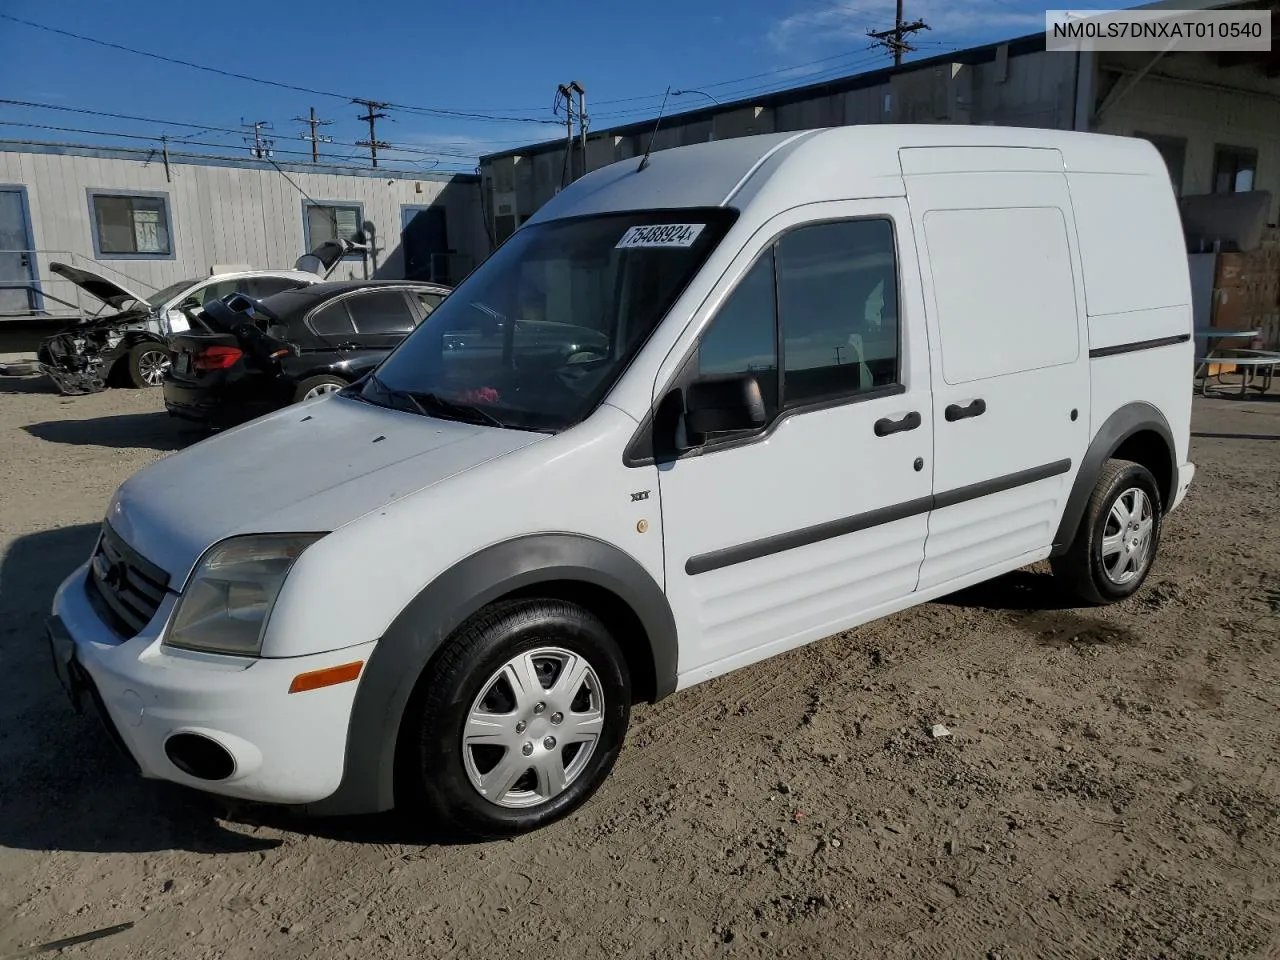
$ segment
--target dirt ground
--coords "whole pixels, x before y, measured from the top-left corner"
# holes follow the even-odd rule
[[[94,958],[566,957],[1065,957],[1222,958],[1280,957],[1280,399],[1197,401],[1192,454],[1200,469],[1186,504],[1167,525],[1161,555],[1146,587],[1128,603],[1099,611],[1061,609],[1044,572],[1032,569],[785,655],[635,711],[627,745],[609,783],[578,815],[519,840],[467,846],[413,832],[392,817],[313,821],[233,810],[182,789],[135,778],[89,716],[76,718],[54,681],[41,624],[57,582],[89,553],[109,493],[129,474],[193,439],[165,416],[154,391],[113,390],[93,397],[59,398],[39,379],[0,378],[0,959],[42,944],[130,922],[134,926],[64,952]],[[953,736],[934,740],[927,729],[940,720]]]

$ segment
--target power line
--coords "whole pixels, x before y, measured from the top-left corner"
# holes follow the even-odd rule
[[[143,50],[31,21],[5,13],[0,13],[0,19],[127,53],[222,76],[312,95],[355,102],[360,99],[346,94],[312,88],[240,73]],[[525,117],[501,116],[490,113],[463,111],[440,107],[389,103],[385,106],[421,114],[487,121],[537,123],[542,124],[559,122],[553,120]]]
[[[0,99],[0,104],[61,111],[113,119],[121,119],[170,127],[181,127],[194,129],[200,132],[189,136],[215,131],[242,136],[244,129],[213,126],[188,122],[122,114],[73,106],[6,99]],[[471,159],[477,154],[471,153],[455,153],[444,149],[434,150],[408,145],[390,143],[383,145],[384,149],[428,156],[441,156]],[[333,140],[334,144],[338,146],[367,147],[367,143]],[[159,136],[149,135],[140,138],[158,140]]]

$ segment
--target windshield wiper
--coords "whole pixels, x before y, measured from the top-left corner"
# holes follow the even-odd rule
[[[502,427],[507,426],[501,420],[479,407],[465,404],[450,400],[430,392],[417,392],[392,388],[371,372],[369,380],[390,399],[407,401],[418,414],[430,417],[433,411],[447,419],[484,423],[491,426]]]
[[[415,412],[423,416],[429,416],[428,410],[409,392],[392,388],[371,372],[368,379],[391,401],[404,400],[408,401]]]
[[[426,392],[405,392],[406,395],[421,407],[433,408],[453,415],[459,419],[469,417],[477,419],[491,426],[502,427],[506,426],[502,421],[479,406],[464,404],[444,398],[434,393]]]

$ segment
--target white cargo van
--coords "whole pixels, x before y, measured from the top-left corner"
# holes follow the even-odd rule
[[[993,127],[871,126],[758,136],[668,150],[592,172],[558,195],[514,235],[368,377],[344,391],[255,420],[160,461],[129,479],[111,500],[94,555],[61,586],[48,627],[59,675],[74,697],[94,701],[142,773],[231,796],[337,812],[401,809],[490,837],[533,828],[577,808],[609,774],[632,706],[1047,557],[1081,604],[1121,600],[1139,588],[1154,561],[1164,516],[1181,502],[1195,469],[1188,460],[1192,318],[1186,257],[1174,198],[1161,156],[1144,140]]]

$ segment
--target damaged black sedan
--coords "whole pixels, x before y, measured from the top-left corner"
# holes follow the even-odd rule
[[[49,376],[64,395],[96,393],[109,384],[130,384],[136,387],[160,386],[169,363],[168,336],[191,328],[204,302],[236,293],[259,297],[319,282],[323,277],[306,270],[252,271],[184,279],[146,297],[96,273],[57,262],[50,264],[50,272],[69,281],[116,312],[82,318],[72,326],[42,341],[36,355],[42,372]]]

